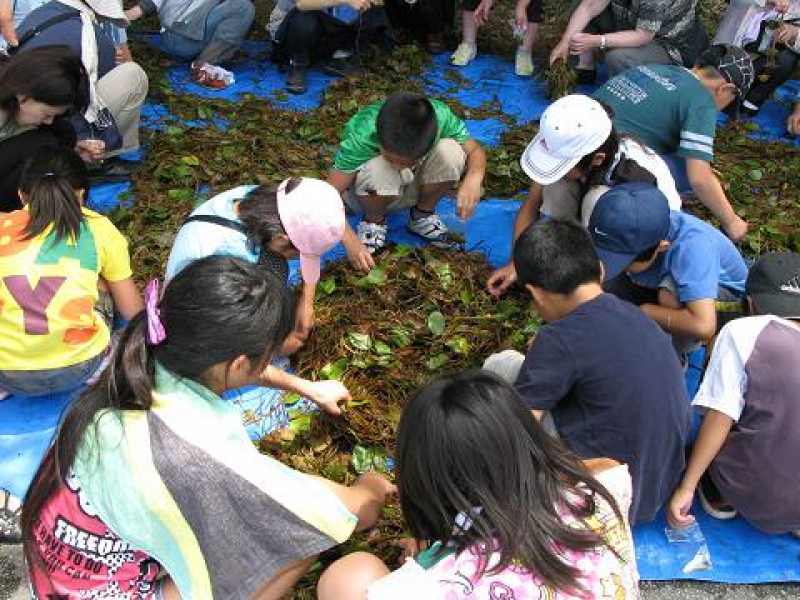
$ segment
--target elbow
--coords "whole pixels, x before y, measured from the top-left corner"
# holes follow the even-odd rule
[[[694,325],[693,330],[693,334],[698,338],[704,340],[709,340],[714,337],[716,330],[716,316],[715,314],[707,318],[697,320]]]

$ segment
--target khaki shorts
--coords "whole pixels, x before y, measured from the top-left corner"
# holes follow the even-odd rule
[[[466,154],[462,146],[453,139],[448,138],[439,141],[430,152],[419,161],[414,168],[399,170],[379,155],[364,164],[358,172],[354,185],[346,196],[347,205],[353,212],[362,212],[362,207],[359,198],[374,194],[378,196],[392,199],[388,205],[388,210],[398,210],[416,205],[419,198],[420,186],[452,182],[454,187],[460,181],[466,166]]]

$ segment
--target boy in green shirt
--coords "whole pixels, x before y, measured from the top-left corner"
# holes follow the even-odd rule
[[[388,210],[411,207],[408,229],[433,243],[446,241],[447,228],[435,212],[438,201],[458,184],[457,207],[459,218],[466,219],[471,215],[481,196],[481,188],[486,166],[485,154],[479,144],[469,137],[464,123],[444,103],[418,94],[399,92],[380,102],[364,107],[348,122],[328,180],[342,195],[351,210],[364,212],[364,219],[354,232],[348,225],[342,241],[352,264],[363,271],[374,267],[373,253],[384,246],[387,231],[385,216]]]
[[[645,65],[630,69],[611,79],[594,94],[594,98],[611,107],[615,129],[632,135],[660,154],[675,154],[685,161],[689,182],[698,199],[719,218],[725,232],[734,241],[740,240],[747,233],[747,223],[734,212],[717,177],[711,167],[718,111],[745,97],[754,79],[754,71],[752,62],[745,50],[729,45],[714,45],[702,54],[692,70],[673,65]]]

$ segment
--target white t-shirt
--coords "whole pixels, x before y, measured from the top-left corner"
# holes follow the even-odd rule
[[[619,150],[610,171],[614,170],[623,155],[651,173],[656,179],[657,188],[666,196],[671,211],[681,211],[682,201],[675,184],[674,179],[665,161],[654,151],[640,142],[628,137],[622,137],[619,144]],[[609,188],[601,185],[592,187],[584,197],[581,208],[581,221],[584,227],[588,228],[589,219],[598,200]]]
[[[789,321],[773,315],[762,315],[737,319],[727,324],[721,331],[716,340],[710,362],[699,390],[692,403],[696,407],[713,409],[726,415],[735,422],[739,421],[745,408],[745,399],[748,389],[747,367],[762,331],[772,322],[789,328],[797,333],[797,339],[800,344],[800,327]]]

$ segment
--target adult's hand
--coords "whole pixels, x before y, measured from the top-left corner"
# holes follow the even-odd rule
[[[493,296],[498,297],[505,293],[510,286],[517,281],[517,274],[513,262],[511,262],[493,272],[487,281],[487,289]]]
[[[748,223],[736,214],[735,218],[724,224],[723,225],[723,230],[732,241],[737,242],[741,241],[744,238],[748,231]]]
[[[102,140],[90,139],[78,141],[75,149],[84,162],[96,162],[102,159],[105,152],[105,144]]]
[[[122,64],[128,62],[133,62],[133,58],[132,53],[127,43],[125,43],[115,48],[115,60],[117,64]]]
[[[18,40],[13,19],[14,18],[0,18],[0,33],[6,41],[8,45],[14,47],[18,46]]]
[[[485,25],[488,21],[493,4],[493,0],[481,0],[478,6],[473,13],[476,25],[481,26]]]
[[[573,54],[581,54],[592,50],[600,46],[600,36],[594,34],[584,33],[580,32],[573,35],[569,43],[569,51]]]
[[[369,9],[371,5],[370,0],[346,0],[342,2],[347,4],[357,11],[365,11]]]
[[[666,513],[668,523],[672,528],[681,529],[687,527],[693,523],[695,519],[690,513],[695,490],[687,487],[682,483],[675,491],[669,502]]]
[[[800,135],[800,102],[795,104],[794,109],[787,119],[787,130],[789,134],[795,136]]]
[[[570,49],[568,43],[566,43],[562,40],[555,46],[551,52],[549,60],[549,64],[552,65],[556,62],[560,60],[567,61],[569,54]]]
[[[778,29],[775,35],[775,40],[788,46],[792,46],[795,44],[800,33],[800,27],[794,25],[783,23]]]

